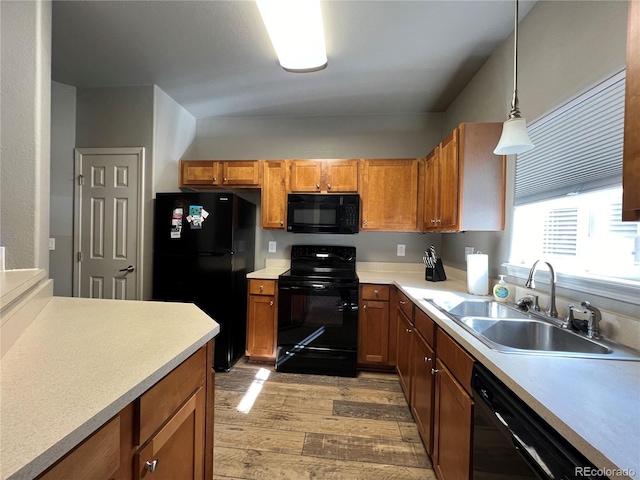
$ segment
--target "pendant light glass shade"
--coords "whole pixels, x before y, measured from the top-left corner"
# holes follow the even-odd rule
[[[327,65],[327,59],[321,10],[319,0],[255,0],[278,58],[280,64],[284,70],[292,72],[310,72],[324,69]]]
[[[499,155],[512,155],[526,152],[534,148],[534,146],[527,132],[525,119],[520,117],[514,117],[516,118],[511,118],[504,122],[502,134],[497,146],[494,151],[494,154]]]

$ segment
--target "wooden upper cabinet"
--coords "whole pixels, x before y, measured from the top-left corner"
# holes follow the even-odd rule
[[[629,4],[627,45],[625,111],[623,169],[623,204],[622,219],[628,221],[640,221],[640,2],[632,0]]]
[[[275,229],[285,229],[286,217],[287,195],[287,185],[286,178],[287,170],[286,161],[282,160],[274,161],[270,160],[268,161],[262,161],[262,168],[263,182],[261,194],[261,224],[262,228]]]
[[[364,159],[360,171],[360,187],[362,205],[361,216],[361,231],[418,231],[418,191],[419,159]]]
[[[459,126],[432,152],[426,157],[423,229],[427,231],[464,231],[468,230],[487,231],[504,230],[506,178],[506,157],[493,154],[493,150],[501,135],[502,123],[466,123]]]
[[[179,176],[179,186],[188,186],[192,185],[197,186],[214,186],[219,185],[219,163],[212,161],[200,161],[182,160],[180,161]]]
[[[328,193],[337,192],[358,192],[358,160],[354,159],[333,160],[331,159],[312,159],[308,160],[291,160],[290,189],[291,192],[324,192]]]
[[[179,167],[179,187],[202,187],[223,186],[246,187],[260,187],[260,175],[261,171],[259,162],[255,160],[243,161],[220,161],[198,160],[181,160]]]

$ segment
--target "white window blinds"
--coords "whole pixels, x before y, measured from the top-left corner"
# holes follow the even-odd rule
[[[599,188],[620,185],[622,176],[623,130],[624,114],[624,71],[532,125],[528,131],[535,146],[531,151],[518,155],[516,165],[515,204],[520,205],[579,193]]]

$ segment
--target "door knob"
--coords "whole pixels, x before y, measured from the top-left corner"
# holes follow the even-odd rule
[[[135,269],[135,267],[131,265],[130,265],[127,267],[118,271],[122,272],[126,272],[130,273],[134,271]]]

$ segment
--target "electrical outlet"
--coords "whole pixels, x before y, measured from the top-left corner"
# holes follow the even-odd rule
[[[55,250],[55,238],[49,238],[49,249],[50,251]]]
[[[397,247],[397,256],[405,256],[405,245],[403,244],[398,244]]]
[[[467,255],[475,253],[474,252],[474,247],[472,246],[466,246],[465,249],[465,263],[467,260]]]
[[[268,244],[268,252],[271,253],[275,253],[276,251],[276,241],[269,241]]]

